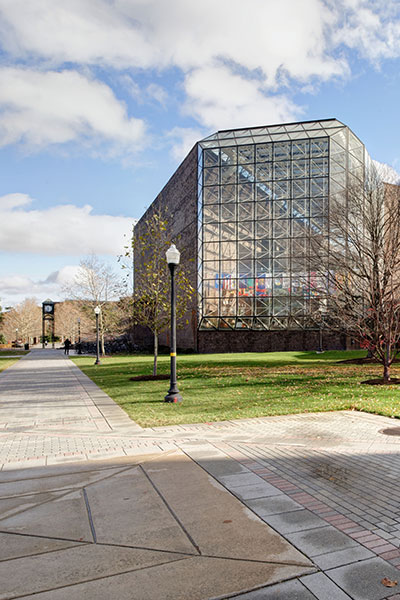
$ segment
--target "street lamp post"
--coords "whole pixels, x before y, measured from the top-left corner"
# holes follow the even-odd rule
[[[100,306],[95,306],[94,310],[96,317],[96,358],[95,365],[99,365],[100,364],[99,351],[99,315],[101,310]]]
[[[18,328],[15,329],[16,339],[16,348],[18,344]]]
[[[175,272],[176,268],[179,264],[180,258],[180,253],[173,243],[166,253],[167,261],[171,276],[171,330],[170,335],[171,339],[170,362],[170,388],[167,395],[165,397],[165,402],[177,403],[182,401],[182,397],[179,392],[177,385],[176,370],[176,302],[175,279]]]
[[[81,345],[81,320],[79,316],[77,320],[78,324],[78,354],[82,354]]]

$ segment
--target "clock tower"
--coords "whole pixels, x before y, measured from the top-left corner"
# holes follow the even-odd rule
[[[54,337],[55,333],[54,312],[55,304],[51,299],[46,299],[42,304],[42,347],[45,348],[46,324],[46,322],[50,322],[51,333],[52,337],[52,348],[54,348]]]

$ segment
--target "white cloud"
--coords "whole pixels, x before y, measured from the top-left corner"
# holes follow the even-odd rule
[[[91,253],[114,256],[123,253],[123,248],[130,236],[134,220],[126,217],[93,214],[93,207],[87,205],[80,207],[71,204],[59,205],[49,208],[40,210],[29,207],[34,202],[29,196],[22,194],[10,194],[0,198],[0,251],[20,253],[28,252],[32,254],[80,256]]]
[[[387,183],[399,185],[400,183],[400,174],[391,166],[385,163],[383,163],[373,160],[373,162],[382,180]]]
[[[10,57],[46,68],[73,65],[116,69],[126,72],[136,69],[160,71],[175,67],[181,72],[186,93],[185,111],[207,127],[231,127],[294,119],[300,112],[290,99],[294,81],[303,87],[338,77],[347,77],[350,73],[347,49],[356,50],[371,61],[400,55],[400,27],[397,0],[279,0],[218,0],[204,0],[200,3],[183,0],[70,0],[67,4],[61,0],[0,0],[0,31],[3,47]],[[5,140],[16,141],[17,137],[26,135],[32,143],[43,143],[94,134],[120,141],[135,141],[143,132],[143,124],[126,116],[123,109],[107,87],[92,80],[80,81],[75,93],[77,98],[65,123],[57,111],[55,132],[49,135],[49,128],[41,135],[42,110],[11,104],[14,111],[12,123],[6,130]],[[131,93],[138,102],[156,101],[165,107],[166,91],[156,83],[145,84],[142,88],[128,75]],[[89,89],[104,102],[92,116],[88,108],[78,111],[80,93],[85,97],[84,107],[94,106]],[[25,129],[30,110],[39,117],[36,132]],[[19,129],[17,118],[21,110],[25,118]],[[45,114],[50,107],[39,96]],[[53,72],[51,82],[43,76],[49,87],[57,79]],[[64,70],[59,76],[68,80]]]
[[[191,149],[195,143],[205,135],[204,131],[192,128],[175,127],[170,131],[168,132],[167,137],[173,140],[173,145],[171,149],[171,153],[174,158],[179,161],[182,160]]]
[[[0,146],[23,141],[29,146],[44,146],[50,144],[62,144],[79,140],[89,144],[95,141],[110,143],[116,152],[120,149],[131,151],[142,142],[145,130],[143,121],[128,116],[124,105],[118,101],[111,89],[105,84],[86,77],[75,71],[53,71],[43,72],[21,68],[2,67],[0,71]]]

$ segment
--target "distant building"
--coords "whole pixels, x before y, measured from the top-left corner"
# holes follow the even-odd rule
[[[178,333],[178,343],[181,348],[193,348],[201,352],[234,351],[300,350],[318,348],[319,326],[312,318],[312,305],[318,292],[318,282],[312,268],[310,235],[329,236],[329,195],[343,192],[355,180],[362,180],[366,163],[370,160],[363,144],[346,125],[335,119],[328,119],[253,128],[220,131],[198,142],[181,164],[135,228],[135,235],[140,235],[145,219],[155,208],[164,210],[172,231],[172,237],[183,252],[183,261],[190,273],[192,282],[198,293],[191,308],[189,325]],[[337,349],[346,345],[343,338],[325,333],[324,338],[326,346]],[[137,260],[135,277],[139,277],[141,266]]]

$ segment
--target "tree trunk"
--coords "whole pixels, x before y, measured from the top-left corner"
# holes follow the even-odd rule
[[[99,318],[100,328],[99,326],[100,332],[100,352],[102,356],[105,356],[105,352],[104,333],[104,326],[102,313],[100,310]]]
[[[384,383],[389,383],[390,379],[390,365],[389,361],[390,351],[389,344],[387,344],[386,351],[386,353],[384,365]]]
[[[157,369],[158,349],[158,333],[156,332],[154,332],[154,353],[153,372],[153,376],[156,376],[157,374]]]

